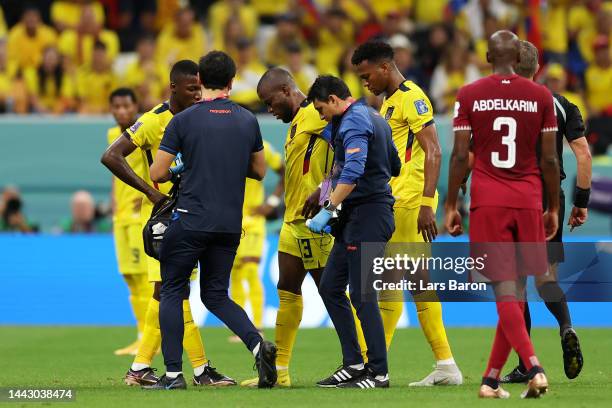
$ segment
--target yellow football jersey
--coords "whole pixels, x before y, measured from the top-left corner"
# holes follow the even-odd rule
[[[320,136],[327,124],[320,117],[313,104],[305,101],[296,114],[289,127],[285,144],[285,201],[286,209],[284,219],[286,223],[305,218],[300,214],[305,201],[311,193],[315,191],[319,185],[328,174],[333,164],[333,151],[329,143]]]
[[[415,134],[433,123],[433,109],[429,99],[419,86],[411,81],[407,80],[390,96],[385,99],[381,108],[381,114],[388,122],[392,130],[392,136],[400,157],[402,164],[400,175],[391,179],[390,183],[396,202],[395,207],[414,208],[420,206],[424,185],[424,171],[425,153],[416,139]]]
[[[115,204],[115,208],[113,216],[113,224],[116,226],[134,223],[140,223],[140,209],[142,200],[144,197],[142,193],[128,185],[116,177],[114,177],[114,186],[113,197]],[[145,173],[148,167],[145,160],[143,153],[137,149],[125,158],[129,165],[138,176],[145,179]],[[107,133],[108,145],[112,144],[121,134],[121,130],[119,125],[109,129]]]
[[[165,129],[173,116],[172,112],[170,111],[168,102],[163,102],[141,116],[131,127],[126,130],[134,144],[139,147],[143,156],[144,168],[142,178],[150,185],[154,187],[164,194],[168,194],[172,186],[172,182],[160,183],[155,183],[151,180],[149,168],[153,161],[163,137]],[[149,219],[154,203],[143,197],[141,213],[141,222],[145,223]]]
[[[243,227],[253,220],[251,219],[264,218],[260,215],[255,215],[255,210],[263,204],[265,196],[264,185],[262,181],[258,181],[247,177],[245,188],[245,195],[243,209]],[[276,171],[278,171],[282,165],[282,157],[265,139],[263,142],[264,148],[265,160],[268,167]]]

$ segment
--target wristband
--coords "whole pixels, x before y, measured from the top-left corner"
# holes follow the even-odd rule
[[[421,199],[421,206],[427,206],[433,208],[434,208],[434,204],[435,202],[434,197],[427,197],[423,196]]]
[[[271,195],[267,198],[266,203],[266,204],[270,206],[275,208],[279,206],[281,202],[280,198],[278,196],[274,195]]]
[[[578,208],[587,208],[590,196],[591,189],[590,188],[586,189],[581,188],[577,186],[576,185],[575,192],[574,201],[574,205]]]

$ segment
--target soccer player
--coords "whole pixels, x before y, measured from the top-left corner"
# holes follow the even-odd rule
[[[129,289],[129,300],[137,323],[138,337],[136,341],[125,347],[115,351],[115,355],[135,355],[137,351],[143,332],[147,307],[152,294],[153,289],[148,279],[143,242],[140,212],[143,196],[141,192],[130,187],[117,178],[113,177],[112,190],[113,230],[118,267]],[[109,99],[111,112],[117,125],[109,129],[107,133],[108,145],[112,144],[124,131],[136,121],[138,110],[138,105],[134,91],[129,88],[118,88],[112,92]],[[129,165],[140,178],[144,177],[146,165],[142,155],[138,152],[134,152],[125,159]]]
[[[470,239],[474,248],[485,245],[485,250],[491,250],[484,273],[491,282],[496,296],[499,319],[495,339],[479,392],[480,398],[508,398],[510,394],[499,386],[499,375],[512,349],[516,351],[525,364],[529,379],[528,387],[521,397],[536,398],[548,391],[548,383],[525,327],[523,301],[526,274],[541,274],[547,272],[545,240],[553,237],[558,227],[559,191],[559,171],[556,147],[557,122],[551,93],[545,88],[515,74],[513,67],[520,59],[518,36],[509,31],[503,30],[495,33],[489,38],[487,59],[492,65],[494,74],[461,88],[457,96],[454,121],[455,141],[450,164],[445,226],[454,237],[462,233],[461,216],[457,210],[458,190],[467,171],[471,138],[474,160],[473,178],[471,186]],[[548,209],[542,217],[542,185],[540,173],[544,180]],[[530,250],[525,259],[519,259],[515,252]],[[541,143],[541,158],[539,169],[536,150]],[[511,248],[511,253],[499,244],[493,245],[486,243],[508,243],[505,248]],[[493,262],[499,256],[505,257]]]
[[[307,96],[324,119],[332,124],[332,140],[335,155],[331,178],[333,190],[321,209],[309,222],[308,226],[314,233],[321,233],[338,208],[339,214],[333,233],[336,239],[320,282],[319,291],[336,330],[341,344],[343,359],[342,365],[333,374],[317,383],[320,387],[353,388],[364,389],[389,387],[389,381],[385,335],[377,300],[377,294],[373,287],[373,274],[371,269],[374,259],[384,254],[385,247],[394,230],[393,205],[394,201],[389,184],[390,176],[399,176],[401,163],[392,139],[390,127],[377,111],[367,105],[363,100],[355,101],[346,85],[341,79],[331,76],[321,76],[316,79]],[[367,347],[368,362],[365,366],[358,341],[355,321],[351,309],[352,303],[361,324]],[[347,285],[349,286],[350,302],[345,293]]]
[[[284,165],[281,156],[269,143],[263,140],[266,165],[278,173],[280,177],[278,184],[272,194],[264,201],[264,189],[263,182],[248,178],[246,180],[242,222],[243,236],[239,245],[231,275],[231,298],[244,309],[248,299],[251,305],[253,316],[253,322],[260,332],[263,330],[264,290],[258,271],[266,235],[266,216],[271,215],[279,206],[284,187]],[[236,336],[230,336],[230,342],[238,342],[241,340]],[[244,287],[244,283],[248,284],[248,297]]]
[[[570,380],[577,377],[583,367],[583,358],[578,337],[572,326],[570,314],[565,295],[557,282],[557,275],[558,263],[564,261],[564,253],[562,241],[563,225],[565,210],[565,196],[563,191],[560,187],[559,205],[559,227],[548,248],[549,274],[536,276],[535,280],[537,289],[546,306],[556,319],[559,325],[565,373]],[[577,164],[577,183],[574,204],[568,223],[572,229],[581,225],[586,221],[588,216],[587,207],[590,193],[591,177],[591,157],[587,140],[584,134],[585,128],[581,114],[577,106],[570,102],[564,97],[558,94],[553,94],[556,112],[558,130],[556,134],[556,141],[560,172],[560,183],[566,178],[563,168],[563,139],[566,139],[576,158]],[[520,61],[515,67],[516,73],[528,79],[532,79],[539,67],[538,60],[538,49],[528,41],[521,41],[520,50]],[[519,358],[519,365],[499,381],[503,383],[520,383],[528,381],[525,365]],[[525,320],[528,334],[531,328],[531,319],[527,301],[525,307]]]
[[[314,234],[306,226],[302,208],[307,201],[311,207],[318,207],[318,194],[315,198],[310,194],[316,190],[330,171],[333,160],[333,153],[327,141],[321,136],[327,124],[299,89],[289,72],[281,68],[271,68],[261,78],[257,88],[258,94],[269,110],[277,119],[290,124],[285,143],[285,211],[284,220],[280,233],[278,253],[279,271],[279,280],[277,285],[279,300],[279,307],[276,320],[275,341],[278,349],[276,362],[278,373],[277,386],[290,386],[289,365],[293,347],[303,312],[303,304],[301,286],[308,272],[318,285],[334,239],[328,235]],[[254,387],[257,383],[255,379],[244,381],[241,385]]]
[[[198,77],[198,67],[195,62],[188,60],[181,60],[173,66],[170,73],[170,83],[171,95],[169,100],[157,106],[143,115],[114,141],[104,153],[101,161],[116,177],[144,194],[141,207],[141,230],[150,216],[154,205],[165,197],[171,187],[171,183],[155,183],[151,180],[148,166],[142,178],[132,170],[126,158],[139,147],[139,153],[147,163],[152,163],[154,155],[159,147],[165,128],[173,116],[199,101],[201,96],[201,89]],[[154,283],[154,291],[148,305],[142,339],[135,360],[125,376],[125,382],[129,385],[143,385],[156,383],[158,379],[150,365],[153,358],[160,346],[161,340],[159,324],[159,295],[161,279],[159,262],[150,257],[146,257],[148,280]],[[192,318],[187,292],[183,304],[185,325],[184,346],[194,369],[193,385],[229,385],[236,382],[217,372],[208,362],[206,358],[200,332]]]
[[[352,62],[365,85],[375,95],[386,94],[380,113],[391,126],[394,142],[399,152],[402,168],[400,175],[391,179],[390,184],[396,200],[394,206],[396,229],[389,243],[418,243],[431,242],[436,238],[437,232],[435,213],[438,200],[436,188],[440,169],[441,153],[433,117],[433,109],[428,97],[417,84],[404,78],[394,63],[394,51],[387,43],[375,41],[362,44],[353,53]],[[420,381],[411,383],[411,386],[455,385],[462,384],[462,375],[453,357],[442,319],[442,308],[435,291],[414,291],[413,296],[420,324],[436,359],[436,369]],[[386,344],[389,349],[403,306],[403,299],[397,299],[398,294],[382,292],[379,304],[385,330]],[[427,279],[426,272],[421,271],[418,278]]]

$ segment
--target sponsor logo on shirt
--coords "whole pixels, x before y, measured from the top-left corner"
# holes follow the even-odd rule
[[[424,115],[425,114],[429,111],[428,107],[426,103],[423,99],[419,99],[419,100],[414,101],[414,104],[418,114],[420,115]]]
[[[227,109],[209,109],[210,114],[211,113],[218,114],[231,114],[232,112],[231,110]]]

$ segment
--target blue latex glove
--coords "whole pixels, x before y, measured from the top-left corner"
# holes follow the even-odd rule
[[[184,166],[181,153],[178,153],[175,159],[175,164],[177,164],[169,169],[172,174],[175,175],[181,174],[184,170]]]
[[[312,231],[316,233],[322,232],[327,225],[328,221],[332,218],[333,213],[330,211],[322,208],[317,215],[307,222],[307,227]]]

